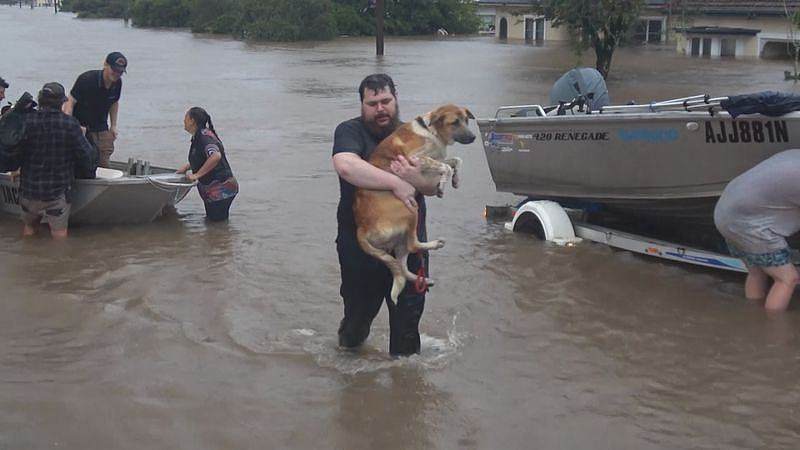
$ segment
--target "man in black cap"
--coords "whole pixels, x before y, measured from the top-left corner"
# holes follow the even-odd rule
[[[39,225],[46,222],[49,226],[52,238],[66,238],[70,205],[70,191],[76,172],[88,177],[95,172],[94,152],[76,119],[61,111],[66,98],[64,87],[60,83],[51,82],[45,84],[39,92],[37,100],[39,107],[37,112],[25,115],[25,135],[20,144],[21,149],[19,203],[21,210],[21,217],[24,224],[23,235],[28,236],[35,234]]]
[[[64,112],[74,115],[86,131],[87,137],[99,148],[98,165],[102,167],[108,167],[111,154],[114,150],[114,142],[118,136],[117,125],[119,102],[122,86],[122,76],[126,71],[128,62],[125,56],[119,52],[113,52],[108,54],[101,70],[90,70],[78,76],[71,90],[67,101],[64,106]],[[108,121],[110,117],[110,128]]]

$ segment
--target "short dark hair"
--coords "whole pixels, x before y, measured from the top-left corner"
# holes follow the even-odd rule
[[[9,85],[1,76],[0,79],[0,87],[4,88],[5,89],[9,87]]]
[[[376,74],[371,74],[364,78],[359,86],[359,91],[360,99],[363,103],[366,88],[376,92],[376,93],[388,87],[392,95],[396,98],[396,89],[393,81],[391,77],[384,73],[378,73]]]

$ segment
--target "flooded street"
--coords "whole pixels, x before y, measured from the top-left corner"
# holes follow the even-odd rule
[[[491,38],[387,39],[385,57],[376,59],[373,39],[345,38],[323,43],[250,44],[219,37],[195,36],[184,30],[142,30],[115,20],[76,20],[72,15],[2,6],[0,10],[0,75],[12,85],[5,93],[11,101],[54,80],[70,88],[80,72],[101,68],[105,54],[118,49],[130,59],[120,103],[119,135],[113,160],[144,159],[161,166],[178,167],[186,161],[190,137],[183,130],[183,113],[194,104],[209,110],[241,188],[227,225],[207,225],[196,190],[178,205],[178,214],[144,226],[75,227],[63,244],[44,238],[22,240],[20,220],[0,218],[0,449],[412,449],[796,449],[800,440],[800,294],[787,314],[769,314],[743,299],[743,276],[663,262],[589,243],[566,249],[505,231],[502,224],[482,218],[484,205],[516,202],[517,197],[495,192],[480,142],[450,148],[465,161],[461,188],[428,201],[428,237],[446,239],[447,246],[431,255],[431,274],[439,282],[430,292],[421,324],[422,352],[417,357],[393,359],[388,356],[388,318],[384,307],[363,350],[354,354],[337,349],[336,330],[342,313],[335,239],[338,183],[330,158],[334,126],[359,113],[358,84],[369,72],[388,72],[397,83],[401,117],[407,120],[446,101],[468,106],[477,117],[493,116],[498,105],[548,102],[551,84],[578,61],[565,45],[501,44]],[[676,54],[673,47],[622,49],[615,55],[608,84],[612,103],[656,100],[709,92],[715,96],[767,90],[799,90],[781,79],[789,61],[695,59]]]

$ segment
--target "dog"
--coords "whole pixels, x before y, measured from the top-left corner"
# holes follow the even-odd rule
[[[391,162],[401,155],[410,160],[417,159],[423,175],[438,179],[436,195],[442,197],[448,180],[457,189],[460,182],[459,174],[462,162],[460,158],[446,158],[446,148],[456,142],[469,145],[476,137],[468,128],[468,121],[475,118],[468,109],[448,103],[399,127],[379,144],[366,161],[379,168],[389,171]],[[395,303],[407,280],[417,282],[417,276],[409,271],[406,264],[407,254],[442,248],[445,244],[443,240],[420,242],[417,235],[418,216],[390,191],[357,188],[353,207],[356,225],[356,233],[359,244],[366,253],[382,261],[391,271],[393,278],[391,298]],[[425,280],[427,285],[433,285],[432,280]]]

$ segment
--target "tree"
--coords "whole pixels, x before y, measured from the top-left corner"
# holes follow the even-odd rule
[[[783,5],[785,14],[787,21],[789,42],[787,46],[787,51],[789,55],[793,60],[793,73],[785,72],[785,79],[793,79],[796,83],[800,78],[800,74],[798,74],[798,70],[800,67],[800,37],[797,36],[798,27],[800,27],[800,9],[793,11],[795,12],[790,11],[786,1],[784,0]]]
[[[615,50],[623,41],[638,19],[643,0],[533,0],[534,10],[543,15],[556,27],[566,26],[577,45],[576,49],[579,53],[588,48],[593,48],[596,55],[596,68],[606,79],[610,70],[612,57]]]

